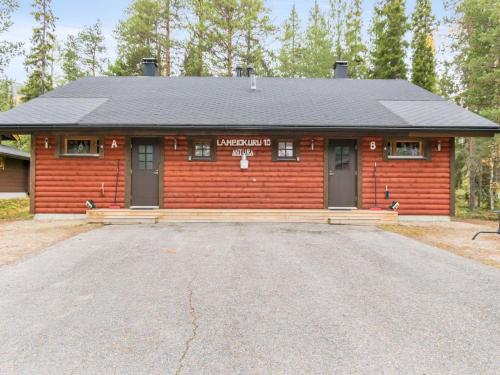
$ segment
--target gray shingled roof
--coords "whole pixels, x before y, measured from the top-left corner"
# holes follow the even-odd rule
[[[30,158],[30,154],[28,153],[12,147],[0,144],[0,156],[5,156],[17,159],[29,160]]]
[[[257,91],[251,91],[247,78],[180,77],[167,78],[157,77],[101,77],[82,79],[55,90],[39,98],[0,115],[0,130],[88,127],[115,128],[155,128],[284,129],[298,128],[305,129],[373,128],[378,129],[441,129],[445,128],[498,131],[498,125],[445,100],[404,80],[301,79],[257,78]]]

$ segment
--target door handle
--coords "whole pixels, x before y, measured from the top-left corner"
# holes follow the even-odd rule
[[[154,173],[152,174],[159,175],[159,170],[158,169],[152,172]]]

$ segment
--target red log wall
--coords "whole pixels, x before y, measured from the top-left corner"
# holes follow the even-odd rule
[[[302,138],[300,145],[300,162],[292,162],[272,161],[272,147],[259,147],[253,148],[255,156],[249,158],[249,169],[244,171],[240,170],[240,158],[231,156],[233,147],[217,147],[217,158],[216,162],[204,161],[188,161],[187,138],[178,136],[178,150],[173,149],[173,137],[165,137],[164,208],[171,208],[312,208],[323,209],[323,141],[316,137],[314,151],[311,150],[311,138]],[[266,138],[262,136],[242,136],[233,138]],[[226,134],[223,138],[232,138]]]
[[[299,208],[320,209],[324,207],[324,142],[320,137],[315,138],[315,149],[311,151],[311,137],[301,139],[300,162],[273,162],[271,147],[254,148],[255,156],[249,158],[249,170],[240,171],[239,158],[231,155],[233,147],[217,147],[217,158],[216,162],[202,161],[188,161],[187,137],[177,135],[178,149],[173,149],[173,136],[167,136],[164,143],[164,194],[163,207],[168,208]],[[370,208],[374,206],[374,186],[373,165],[377,162],[378,205],[386,209],[392,200],[397,200],[401,203],[400,214],[450,215],[450,144],[447,138],[441,139],[442,151],[437,151],[438,139],[432,140],[432,160],[383,160],[383,139],[379,137],[365,137],[361,143],[361,208]],[[125,201],[124,155],[125,136],[105,136],[104,158],[55,158],[56,138],[49,137],[50,148],[45,150],[44,143],[45,136],[38,136],[36,142],[36,156],[35,207],[36,213],[85,213],[85,200],[93,199],[99,208],[106,207],[113,203],[116,166],[116,161],[120,159],[120,170],[117,201],[123,206]],[[385,184],[391,192],[390,199],[385,199]],[[110,149],[113,138],[117,140],[118,149]],[[372,139],[376,141],[377,150],[369,150]],[[102,182],[105,188],[103,196],[101,190]]]
[[[86,213],[85,201],[89,199],[93,200],[99,208],[106,208],[113,203],[117,160],[120,160],[120,170],[117,200],[123,207],[125,197],[124,190],[124,152],[125,138],[121,136],[105,136],[104,155],[103,159],[95,158],[85,158],[55,157],[56,137],[52,136],[48,137],[50,148],[45,149],[44,144],[45,136],[38,136],[36,140],[35,195],[35,213]],[[117,139],[118,149],[111,149],[112,139]],[[104,195],[101,190],[102,183],[104,183]]]
[[[363,138],[362,145],[362,208],[373,208],[375,204],[374,181],[374,163],[377,162],[377,205],[386,209],[394,199],[400,202],[399,214],[416,215],[450,215],[450,142],[448,138],[435,139],[431,140],[431,160],[383,160],[383,139],[379,137]],[[387,185],[390,192],[390,199],[385,199],[385,185]],[[370,141],[376,141],[376,150],[370,150]],[[441,141],[441,151],[437,151],[438,141]]]

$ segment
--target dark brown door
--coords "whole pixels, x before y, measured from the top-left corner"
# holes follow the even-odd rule
[[[132,141],[132,164],[131,191],[131,206],[159,206],[159,193],[160,159],[160,152],[159,141],[153,138],[149,139],[147,138],[141,139],[135,137]]]
[[[357,159],[356,140],[329,140],[328,161],[328,207],[356,207],[357,203]]]

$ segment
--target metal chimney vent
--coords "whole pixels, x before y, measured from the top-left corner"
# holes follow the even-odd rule
[[[142,59],[143,69],[144,76],[149,76],[153,77],[157,75],[157,70],[158,66],[156,58],[144,58]]]
[[[249,65],[247,68],[247,72],[248,76],[250,79],[250,89],[254,92],[257,88],[256,78],[254,70],[252,65]]]
[[[333,67],[334,74],[333,78],[337,79],[341,78],[342,79],[348,78],[348,62],[346,61],[336,61]]]
[[[236,69],[236,77],[242,77],[243,75],[243,67],[241,65],[237,65],[235,71]]]

